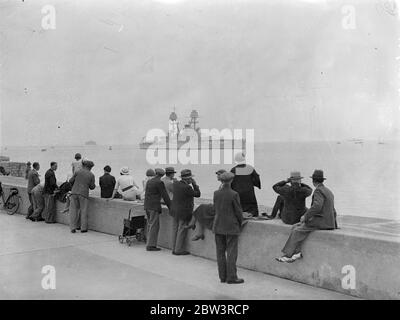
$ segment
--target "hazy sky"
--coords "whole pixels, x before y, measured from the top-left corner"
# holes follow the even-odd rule
[[[200,126],[204,128],[254,128],[256,141],[297,140],[335,140],[351,138],[380,139],[399,139],[399,100],[400,50],[399,17],[391,0],[350,1],[355,9],[355,29],[343,28],[343,19],[349,13],[342,7],[350,2],[344,1],[168,0],[86,0],[66,1],[0,0],[0,69],[1,137],[3,145],[79,144],[92,139],[101,144],[137,144],[150,128],[168,128],[167,118],[175,105],[181,122],[185,122],[192,108],[200,112]],[[42,29],[42,7],[49,4],[56,8],[56,30]]]

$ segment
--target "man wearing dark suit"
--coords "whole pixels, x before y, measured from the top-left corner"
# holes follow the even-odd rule
[[[187,169],[181,170],[181,180],[173,182],[173,199],[171,205],[171,214],[173,217],[173,227],[172,254],[177,255],[187,255],[191,253],[185,250],[185,242],[188,230],[187,226],[189,223],[192,217],[194,205],[194,197],[200,197],[201,193],[199,188],[192,176],[191,170]]]
[[[116,182],[116,181],[115,177],[110,174],[111,170],[111,166],[106,165],[104,168],[104,175],[99,178],[99,183],[101,190],[101,198],[111,198],[113,193]]]
[[[312,202],[311,206],[301,218],[300,223],[294,225],[290,235],[282,251],[285,255],[276,259],[280,262],[292,262],[298,259],[302,258],[301,247],[304,241],[312,231],[319,230],[332,230],[337,228],[336,213],[334,206],[334,195],[322,182],[327,178],[324,178],[323,170],[315,170],[312,176],[311,176],[315,190],[312,198]]]
[[[51,162],[50,169],[46,171],[45,178],[45,182],[43,191],[43,195],[45,200],[45,208],[42,214],[43,218],[44,218],[46,223],[56,223],[55,216],[56,216],[55,209],[55,200],[54,196],[55,196],[54,192],[58,189],[55,173],[57,169],[57,162]]]
[[[238,240],[241,230],[241,226],[243,219],[243,215],[239,194],[231,188],[232,181],[234,178],[234,174],[230,172],[226,172],[221,174],[219,178],[222,183],[222,187],[218,190],[214,192],[213,203],[214,203],[215,215],[213,226],[213,231],[215,235],[217,260],[219,277],[222,283],[236,284],[243,283],[245,280],[237,278],[237,271],[236,264],[238,253]]]
[[[170,208],[170,199],[164,184],[161,178],[164,176],[165,172],[163,169],[157,168],[155,171],[155,177],[147,181],[146,186],[145,193],[144,208],[146,212],[147,224],[147,236],[146,251],[157,251],[162,250],[157,247],[159,228],[159,216],[162,212],[161,205],[161,198],[163,199],[168,208]]]
[[[27,178],[28,180],[27,190],[29,199],[30,205],[28,209],[28,213],[26,217],[26,219],[30,219],[32,215],[34,210],[33,207],[34,207],[33,202],[32,190],[36,185],[40,184],[40,180],[38,171],[40,168],[40,166],[38,162],[34,162],[33,165],[33,169],[29,171]]]
[[[312,193],[312,188],[305,184],[301,183],[302,178],[300,172],[294,171],[287,180],[281,181],[277,183],[273,186],[273,190],[281,196],[283,200],[283,207],[280,214],[282,220],[285,224],[289,224],[293,225],[299,222],[301,217],[306,211],[307,209],[305,205],[307,196],[308,198]],[[275,218],[277,211],[276,209],[270,217],[271,218]],[[289,182],[292,185],[288,185]]]

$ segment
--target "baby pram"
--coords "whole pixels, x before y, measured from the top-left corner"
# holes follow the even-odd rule
[[[125,241],[129,247],[133,242],[135,238],[138,241],[144,242],[146,241],[145,230],[146,221],[144,216],[135,216],[131,218],[131,210],[133,209],[130,209],[128,219],[124,219],[123,231],[122,235],[119,235],[119,242],[122,243]]]

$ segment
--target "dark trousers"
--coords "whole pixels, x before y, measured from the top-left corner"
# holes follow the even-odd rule
[[[302,244],[309,234],[317,229],[312,227],[308,227],[303,223],[299,223],[294,225],[293,226],[290,235],[282,251],[287,257],[292,257],[292,255],[301,252],[301,248]]]
[[[146,210],[147,225],[146,226],[147,231],[146,238],[147,236],[147,241],[146,246],[149,247],[155,247],[157,246],[159,230],[160,225],[159,222],[159,212],[154,210]]]
[[[280,217],[280,213],[282,212],[284,205],[284,201],[283,197],[279,195],[276,200],[274,205],[273,208],[271,215],[272,218],[275,218],[277,215],[278,214],[279,219]],[[279,211],[279,215],[278,213]]]
[[[215,234],[216,248],[219,278],[222,280],[231,281],[237,279],[237,270],[236,265],[238,254],[238,235],[229,235]]]
[[[28,193],[29,202],[30,204],[28,208],[28,211],[26,219],[27,218],[28,218],[32,216],[34,210],[33,207],[34,207],[33,203],[32,194],[30,193]]]
[[[45,203],[45,207],[43,212],[42,215],[45,220],[46,223],[55,223],[56,221],[56,213],[55,202],[55,198],[54,194],[44,194]]]
[[[172,248],[173,252],[177,253],[181,253],[186,250],[185,249],[186,240],[188,229],[184,227],[187,226],[187,222],[176,217],[174,217],[173,220],[173,225],[172,244]]]

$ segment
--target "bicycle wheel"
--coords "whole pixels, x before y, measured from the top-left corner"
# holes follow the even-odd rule
[[[11,195],[4,205],[4,207],[8,214],[11,215],[15,214],[18,211],[20,203],[20,197],[17,195]]]

